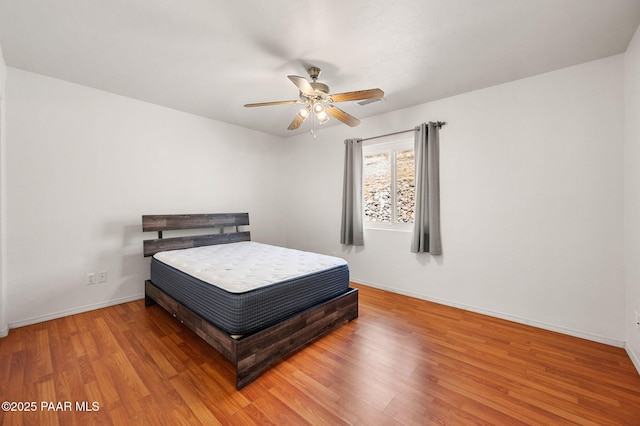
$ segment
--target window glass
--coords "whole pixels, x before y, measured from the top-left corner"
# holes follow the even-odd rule
[[[405,139],[363,146],[363,211],[365,227],[401,230],[410,230],[414,219],[415,175],[413,141]]]
[[[414,212],[415,182],[414,149],[398,151],[395,153],[396,161],[396,222],[401,223],[413,223]]]
[[[391,196],[391,165],[389,153],[379,153],[363,156],[363,176],[364,212],[365,220],[373,222],[377,222],[390,223],[392,211]]]

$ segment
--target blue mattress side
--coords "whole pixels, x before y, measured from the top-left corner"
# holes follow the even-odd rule
[[[349,288],[349,269],[347,263],[326,270],[279,282],[243,293],[233,293],[205,282],[152,258],[151,263],[151,280],[154,285],[210,323],[230,334],[248,334],[277,323],[299,312],[347,292]]]

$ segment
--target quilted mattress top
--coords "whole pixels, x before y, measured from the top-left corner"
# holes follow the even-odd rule
[[[347,261],[336,257],[248,241],[161,252],[155,254],[154,258],[172,267],[210,284],[215,285],[232,293],[241,293],[275,283],[344,265]]]

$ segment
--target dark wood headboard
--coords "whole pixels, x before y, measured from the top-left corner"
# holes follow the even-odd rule
[[[250,241],[250,231],[239,231],[239,226],[249,225],[249,213],[218,213],[212,214],[170,215],[142,215],[142,222],[143,232],[158,231],[158,238],[143,241],[143,251],[145,258],[161,251],[180,249],[244,241]],[[162,231],[170,231],[192,229],[202,229],[204,228],[217,228],[221,231],[215,234],[179,237],[163,238]],[[225,228],[235,227],[235,232],[224,232]]]

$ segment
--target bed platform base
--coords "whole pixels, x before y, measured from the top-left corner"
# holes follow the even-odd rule
[[[166,310],[234,364],[236,371],[236,389],[241,389],[255,380],[263,371],[337,327],[358,317],[358,290],[352,287],[345,294],[310,308],[284,321],[262,330],[236,339],[207,321],[153,285],[150,280],[145,280],[145,305],[148,306],[156,303]]]
[[[298,313],[283,321],[260,331],[243,336],[237,339],[207,321],[156,287],[150,280],[145,280],[145,306],[156,303],[166,310],[234,364],[236,371],[236,388],[241,389],[256,379],[263,371],[299,349],[339,326],[358,317],[358,290],[352,287],[342,295]],[[157,238],[143,241],[143,253],[145,257],[151,256],[160,251],[229,243],[251,240],[249,231],[242,231],[238,228],[249,225],[249,213],[215,213],[209,214],[163,215],[142,215],[142,232],[158,232]],[[171,237],[167,238],[163,235],[163,231],[179,231],[212,228],[218,231],[207,235]]]

